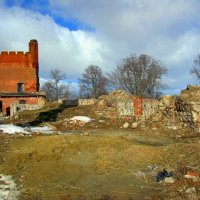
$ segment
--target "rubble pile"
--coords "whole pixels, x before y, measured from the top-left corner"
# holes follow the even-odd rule
[[[185,127],[189,127],[194,129],[200,131],[200,86],[195,86],[189,85],[186,90],[182,90],[180,95],[178,96],[171,96],[167,95],[160,98],[158,106],[158,113],[157,113],[153,116],[152,117],[153,121],[157,121],[162,120],[164,124],[170,126],[173,124],[178,124],[178,128]]]
[[[158,112],[152,117],[153,121],[157,121],[158,122],[162,121],[165,126],[170,127],[175,126],[175,123],[177,127],[178,126],[182,127],[183,125],[180,121],[178,117],[179,116],[177,111],[176,106],[177,97],[175,96],[165,95],[160,98],[158,106]]]
[[[194,86],[190,85],[186,88],[188,89],[183,90],[180,95],[177,99],[176,104],[176,109],[178,113],[180,121],[185,123],[190,124],[190,126],[196,130],[200,131],[200,86],[192,85]]]
[[[133,108],[133,96],[130,95],[125,92],[126,91],[121,90],[117,90],[115,91],[114,91],[108,95],[104,95],[100,96],[97,103],[96,104],[96,108],[97,108],[95,112],[98,116],[101,116],[109,118],[115,118],[119,116],[120,118],[120,103],[122,102],[126,102],[127,105],[124,106],[129,109],[132,116],[134,115]]]
[[[143,119],[143,120],[147,118],[158,110],[158,101],[154,99],[145,99],[131,95],[122,90],[117,90],[115,91],[114,91],[108,95],[104,95],[100,97],[99,98],[97,103],[96,104],[96,109],[95,113],[100,116],[104,116],[112,119],[113,118],[123,118],[130,119],[134,121],[138,119]]]
[[[175,117],[175,112],[176,108],[175,103],[176,105],[176,97],[174,96],[165,95],[167,96],[163,96],[160,98],[159,105],[159,110],[163,115],[173,118]]]
[[[93,98],[89,99],[79,99],[78,101],[78,105],[81,106],[94,105],[97,101],[97,99]]]
[[[150,124],[162,121],[162,125],[166,126],[166,127],[175,129],[180,128],[189,127],[195,130],[200,131],[200,86],[192,85],[188,85],[187,89],[183,90],[179,96],[169,96],[171,95],[162,96],[159,101],[154,99],[146,99],[134,96],[129,94],[122,90],[117,90],[107,95],[100,96],[98,99],[94,99],[88,100],[87,104],[93,104],[94,112],[98,117],[103,118],[108,118],[112,120],[119,119],[124,119],[132,123],[132,122],[141,121],[145,123]]]

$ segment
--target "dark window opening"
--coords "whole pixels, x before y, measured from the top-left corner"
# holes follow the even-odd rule
[[[2,101],[0,101],[0,114],[2,111]]]
[[[17,87],[18,93],[23,93],[24,91],[24,83],[18,83],[18,89]]]
[[[19,100],[19,104],[26,104],[26,100],[22,99],[23,100]]]
[[[6,110],[6,115],[9,116],[10,116],[10,107],[7,107]]]

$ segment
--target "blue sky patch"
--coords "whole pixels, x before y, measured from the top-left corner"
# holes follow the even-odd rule
[[[52,16],[55,22],[55,23],[59,25],[67,28],[72,31],[79,30],[91,31],[95,31],[96,30],[92,27],[84,23],[80,22],[77,20],[72,18],[70,19],[65,20],[64,18],[58,17],[54,17]]]
[[[19,6],[25,9],[36,11],[42,14],[43,15],[48,15],[52,17],[55,23],[59,25],[67,28],[72,31],[81,30],[89,31],[91,32],[95,31],[95,29],[87,24],[79,21],[79,20],[73,18],[65,19],[60,16],[54,15],[49,8],[49,4],[48,0],[23,0],[19,1],[13,0],[6,0],[5,3],[7,7]]]
[[[5,4],[7,7],[11,7],[15,5],[15,0],[6,0],[5,3]]]

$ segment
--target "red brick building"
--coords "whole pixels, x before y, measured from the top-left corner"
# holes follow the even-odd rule
[[[0,57],[0,112],[9,115],[11,111],[12,104],[18,104],[39,105],[44,104],[45,95],[39,92],[39,78],[38,74],[39,70],[38,53],[38,45],[37,40],[31,40],[29,43],[29,51],[24,53],[25,52],[12,52],[14,51],[6,52],[1,52]]]

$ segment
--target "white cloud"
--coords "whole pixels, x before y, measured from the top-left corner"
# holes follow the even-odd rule
[[[93,0],[84,0],[84,4],[81,0],[69,0],[65,1],[59,0],[49,0],[50,11],[52,15],[58,15],[67,19],[73,18],[95,29],[91,32],[84,30],[71,31],[64,27],[57,25],[49,15],[42,15],[32,10],[25,10],[19,7],[13,8],[0,7],[0,21],[1,25],[0,34],[0,50],[4,49],[27,50],[27,43],[30,39],[35,38],[39,40],[40,68],[41,75],[44,79],[52,68],[58,68],[67,74],[68,79],[78,79],[86,66],[94,64],[101,66],[105,72],[110,70],[125,57],[133,53],[139,54],[146,53],[163,62],[165,66],[169,69],[168,80],[175,80],[176,82],[166,80],[171,90],[176,90],[184,88],[188,84],[194,81],[189,72],[193,61],[197,54],[200,53],[200,33],[200,15],[199,13],[200,1],[196,0],[132,0],[117,0],[111,1],[103,0],[99,1]]]
[[[101,53],[105,51],[105,49],[101,48],[101,42],[96,40],[92,33],[80,30],[76,31],[71,31],[68,29],[60,26],[56,24],[51,17],[47,15],[43,15],[19,8],[17,7],[8,9],[4,7],[5,8],[0,8],[0,14],[5,17],[0,19],[1,26],[0,33],[1,36],[0,41],[0,50],[20,50],[27,51],[27,48],[29,40],[34,38],[38,40],[39,44],[40,71],[42,76],[47,77],[47,75],[51,69],[57,68],[65,72],[68,78],[77,78],[88,65],[92,64],[103,65],[104,63]],[[4,19],[4,18],[6,18],[6,24]]]

